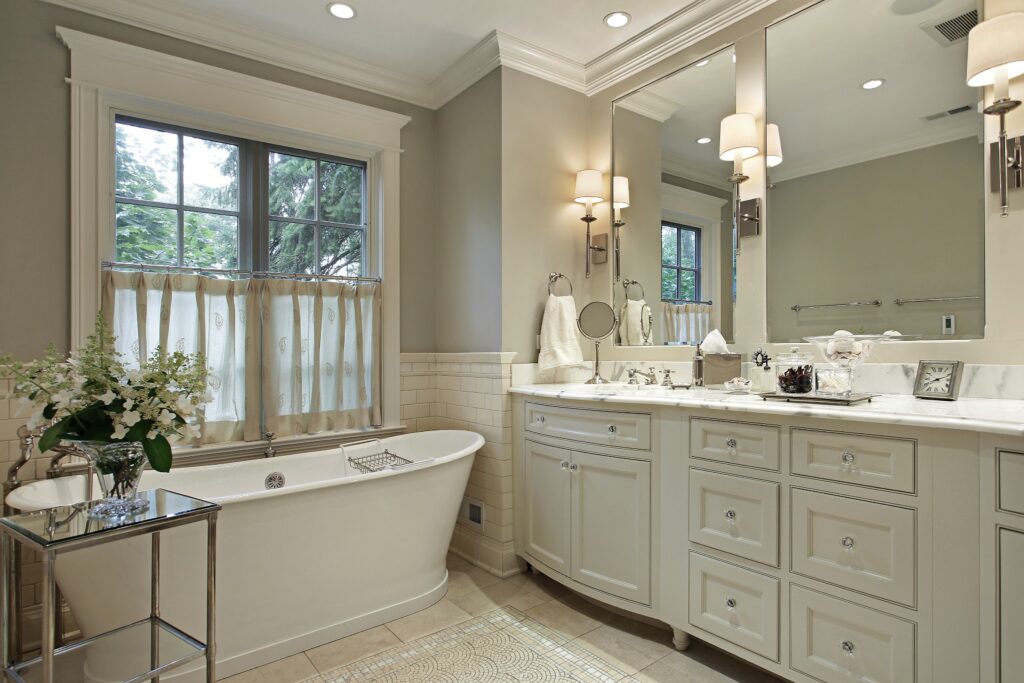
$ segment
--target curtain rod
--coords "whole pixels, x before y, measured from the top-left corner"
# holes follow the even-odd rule
[[[128,263],[124,262],[104,261],[100,264],[104,270],[132,270],[146,272],[162,272],[166,273],[175,272],[198,274],[234,275],[249,276],[259,279],[295,279],[328,280],[381,283],[381,278],[375,277],[341,276],[313,274],[307,273],[284,273],[265,271],[254,271],[235,269],[201,268],[182,266],[172,266]]]

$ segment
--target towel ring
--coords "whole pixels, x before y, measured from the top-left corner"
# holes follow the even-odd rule
[[[573,295],[573,287],[571,281],[568,277],[561,273],[553,272],[548,275],[549,282],[548,287],[549,296],[553,294],[553,289],[556,283],[560,279],[564,279],[570,288],[570,295]]]
[[[641,289],[641,299],[645,299],[646,297],[644,289],[640,282],[636,280],[624,279],[622,283],[625,291],[626,298],[629,299],[630,287],[635,285]]]

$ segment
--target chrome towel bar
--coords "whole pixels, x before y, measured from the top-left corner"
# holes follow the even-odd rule
[[[912,299],[898,298],[893,301],[896,305],[901,306],[905,304],[912,303],[942,302],[953,301],[980,300],[981,296],[956,296],[952,297],[944,297],[926,298]]]
[[[880,307],[882,303],[879,299],[866,302],[852,302],[840,303],[822,304],[804,305],[796,304],[791,307],[792,310],[798,312],[804,309],[843,307],[868,306]]]

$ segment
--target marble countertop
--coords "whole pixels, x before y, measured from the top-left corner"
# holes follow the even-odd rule
[[[1024,400],[964,398],[952,402],[925,400],[906,395],[883,394],[873,398],[871,402],[850,406],[843,406],[767,401],[754,394],[735,394],[713,389],[671,389],[613,384],[599,386],[580,384],[537,384],[511,386],[510,393],[544,398],[655,406],[674,406],[770,415],[812,417],[851,421],[964,430],[1024,437]]]

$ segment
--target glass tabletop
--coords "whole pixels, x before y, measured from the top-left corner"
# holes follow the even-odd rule
[[[90,517],[89,511],[99,500],[57,507],[0,518],[0,524],[10,529],[45,549],[63,545],[68,545],[105,532],[128,528],[142,528],[186,516],[203,515],[220,509],[219,504],[162,489],[139,491],[139,496],[148,499],[149,505],[145,510],[113,519]]]

